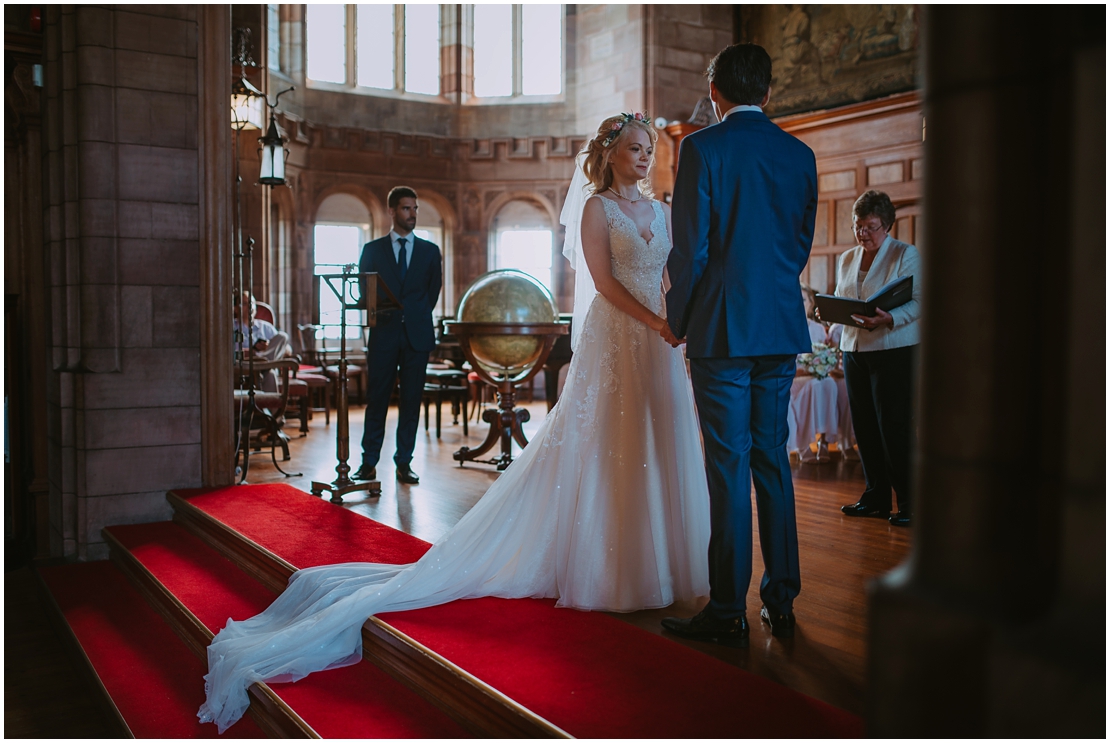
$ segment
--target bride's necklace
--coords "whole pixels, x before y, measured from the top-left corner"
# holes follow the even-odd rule
[[[631,203],[636,203],[643,199],[642,193],[639,193],[639,198],[635,199],[630,199],[626,197],[611,187],[610,186],[607,190],[611,192],[615,195],[622,199]]]

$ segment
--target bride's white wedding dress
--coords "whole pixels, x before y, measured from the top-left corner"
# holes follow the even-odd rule
[[[559,606],[593,610],[627,611],[668,606],[672,601],[708,595],[709,498],[692,394],[681,350],[673,349],[648,327],[622,312],[598,294],[587,311],[561,397],[526,448],[463,519],[418,562],[403,566],[355,563],[306,569],[293,574],[286,590],[264,613],[243,622],[229,622],[208,647],[207,700],[198,715],[224,730],[244,713],[249,703],[245,688],[256,681],[294,681],[314,671],[354,663],[361,659],[361,625],[372,614],[425,607],[477,596],[557,598]],[[632,220],[612,200],[602,199],[609,223],[613,274],[643,305],[662,315],[661,277],[670,248],[662,207],[653,201],[652,239],[645,243]]]

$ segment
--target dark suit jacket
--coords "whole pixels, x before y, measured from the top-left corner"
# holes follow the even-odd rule
[[[416,351],[430,351],[436,346],[432,314],[442,286],[442,261],[440,249],[437,245],[413,236],[412,255],[403,285],[400,278],[397,261],[394,256],[390,237],[387,235],[364,245],[359,264],[359,272],[378,272],[404,309],[379,315],[377,325],[369,331],[368,353],[373,353],[376,348],[395,348],[405,336]]]
[[[724,358],[802,353],[812,350],[798,280],[810,254],[817,206],[817,180],[814,154],[806,144],[786,133],[757,110],[734,113],[724,121],[686,137],[681,145],[673,202],[674,247],[667,264],[672,287],[667,294],[668,321],[677,337],[686,337],[689,358]]]

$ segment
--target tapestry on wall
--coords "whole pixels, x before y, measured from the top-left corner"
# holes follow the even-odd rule
[[[771,56],[773,65],[772,95],[766,112],[772,116],[823,109],[884,96],[918,87],[918,17],[913,5],[767,5],[742,7],[740,35],[745,40],[763,45]]]

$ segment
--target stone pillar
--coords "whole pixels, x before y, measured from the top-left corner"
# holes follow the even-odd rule
[[[195,6],[153,5],[111,9],[100,6],[51,6],[46,9],[44,196],[51,303],[51,375],[47,385],[52,555],[95,559],[107,554],[99,531],[105,524],[150,521],[169,517],[166,489],[200,484],[200,349],[197,23]]]
[[[869,735],[880,737],[1103,737],[1105,733],[1105,211],[1105,8],[1099,7],[1037,9],[985,6],[929,6],[926,13],[926,234],[931,236],[924,278],[926,295],[920,393],[919,496],[911,559],[876,586],[870,612]]]

